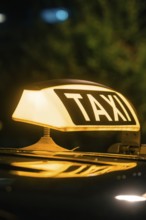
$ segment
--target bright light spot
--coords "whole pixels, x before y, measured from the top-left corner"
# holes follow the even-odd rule
[[[0,23],[4,23],[6,20],[6,15],[5,15],[1,13],[0,14]]]
[[[62,22],[68,19],[69,15],[68,11],[65,9],[55,8],[51,8],[53,9],[46,9],[41,12],[41,17],[45,22],[50,23],[55,23]]]
[[[56,12],[56,16],[58,19],[59,20],[63,21],[68,19],[68,12],[64,10],[59,10]]]
[[[140,196],[136,195],[119,195],[115,197],[117,200],[125,201],[130,202],[137,202],[146,201],[146,199],[145,195]]]

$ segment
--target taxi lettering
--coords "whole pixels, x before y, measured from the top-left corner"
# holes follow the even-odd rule
[[[86,90],[64,89],[55,89],[55,91],[58,97],[59,97],[68,113],[75,125],[101,125],[108,126],[131,125],[135,124],[135,120],[128,104],[122,96],[121,96],[117,93],[113,91],[106,91]]]
[[[104,95],[98,95],[103,99],[112,107],[113,113],[113,118],[111,117],[105,108],[101,105],[99,101],[95,99],[93,95],[89,94],[87,94],[87,96],[92,107],[92,108],[95,118],[96,121],[100,121],[100,116],[102,115],[106,117],[108,121],[118,121],[121,119],[124,121],[131,121],[130,117],[128,113],[124,107],[122,103],[118,98],[117,96],[113,95],[108,95],[107,97]],[[76,104],[82,113],[84,118],[86,121],[90,121],[90,118],[88,114],[81,101],[84,98],[80,95],[82,94],[72,93],[66,93],[64,94],[67,98],[72,99],[73,99]],[[123,111],[123,112],[117,108],[116,103],[117,101],[121,107]]]

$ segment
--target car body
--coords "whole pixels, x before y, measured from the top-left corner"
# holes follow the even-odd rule
[[[98,83],[81,80],[61,79],[63,80],[53,80],[32,86],[24,91],[16,108],[12,116],[14,120],[44,127],[44,135],[38,142],[26,147],[18,148],[0,148],[0,219],[108,219],[146,219],[146,161],[145,150],[146,146],[140,143],[140,124],[135,110],[129,101],[120,93],[112,89]],[[54,141],[50,134],[50,129],[59,131],[59,138],[66,133],[67,137],[73,134],[73,139],[67,145],[73,141],[77,144],[76,137],[82,138],[83,146],[74,146],[73,148],[62,146]],[[117,142],[100,147],[100,143],[104,142],[109,135],[117,132],[118,136]],[[100,135],[101,142],[97,143]],[[91,139],[87,141],[89,135]],[[89,148],[85,147],[89,144]]]

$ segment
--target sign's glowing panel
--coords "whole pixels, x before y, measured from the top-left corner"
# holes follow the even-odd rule
[[[15,120],[35,124],[42,126],[53,128],[59,130],[65,131],[94,130],[117,130],[138,131],[140,128],[139,122],[135,112],[133,108],[129,102],[124,96],[117,92],[111,89],[105,87],[101,85],[89,84],[80,84],[78,80],[76,80],[71,84],[65,84],[57,85],[46,88],[39,90],[24,90],[23,94],[17,107],[12,117]]]

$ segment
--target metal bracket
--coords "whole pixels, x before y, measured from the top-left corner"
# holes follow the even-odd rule
[[[126,132],[122,132],[121,131],[120,142],[112,145],[108,150],[108,152],[112,153],[129,154],[136,155],[140,153],[141,142],[140,131],[136,132],[130,131]]]

